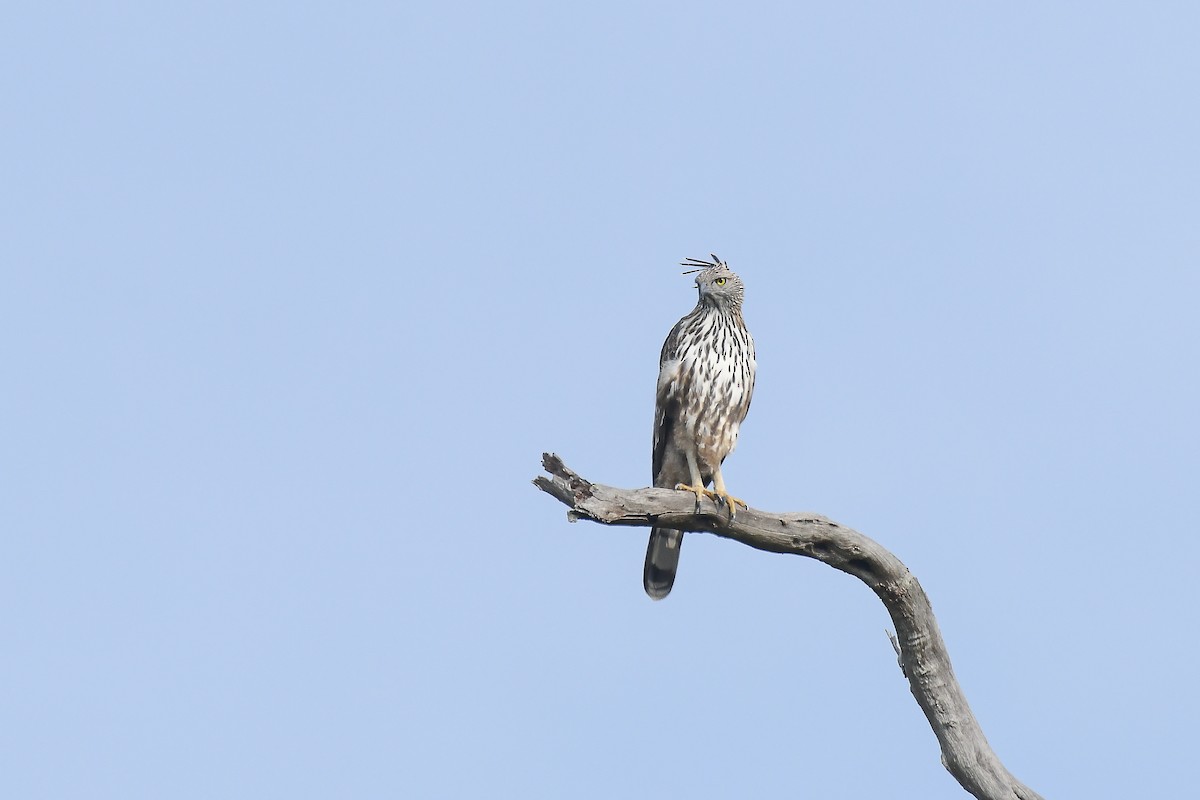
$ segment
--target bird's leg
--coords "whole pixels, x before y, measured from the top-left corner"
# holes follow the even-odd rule
[[[748,504],[744,501],[729,494],[726,490],[720,468],[719,464],[714,473],[714,483],[716,499],[729,507],[731,521],[736,517],[736,506],[739,505],[744,508],[748,508]]]
[[[740,505],[745,508],[747,504],[738,498],[730,496],[725,489],[723,480],[718,466],[714,474],[715,490],[709,490],[705,486],[697,464],[694,452],[690,451],[686,453],[692,484],[676,484],[676,489],[691,491],[696,495],[695,513],[699,513],[702,498],[706,496],[711,498],[719,505],[727,505],[730,511],[730,521],[734,519],[736,512],[735,505]]]
[[[686,457],[691,477],[691,484],[677,484],[675,488],[679,490],[686,490],[694,493],[696,497],[695,513],[699,515],[701,502],[703,496],[716,497],[712,492],[705,488],[696,459],[696,454],[689,448],[686,453]]]

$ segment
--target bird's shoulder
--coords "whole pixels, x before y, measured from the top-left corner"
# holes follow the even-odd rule
[[[677,321],[668,334],[663,344],[660,354],[660,366],[670,361],[679,360],[685,349],[694,343],[696,329],[698,322],[698,314],[695,310]]]

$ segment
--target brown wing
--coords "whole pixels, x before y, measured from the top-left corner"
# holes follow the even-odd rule
[[[680,399],[687,390],[683,383],[689,377],[683,374],[679,358],[680,332],[685,320],[680,320],[667,336],[660,354],[660,370],[657,387],[652,457],[652,479],[656,485],[660,485],[660,477],[666,458],[666,450],[672,440],[674,429],[680,415]],[[672,487],[685,477],[669,482]]]
[[[652,478],[654,486],[671,488],[689,479],[682,464],[686,456],[678,451],[680,434],[681,400],[687,390],[684,383],[687,379],[681,368],[679,347],[686,318],[678,323],[667,336],[660,354],[660,372],[657,386],[652,458]],[[643,572],[643,587],[652,599],[661,599],[670,592],[676,575],[683,535],[681,531],[659,528],[653,528],[649,537]]]

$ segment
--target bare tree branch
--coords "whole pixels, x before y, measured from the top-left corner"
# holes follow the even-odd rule
[[[897,632],[893,642],[912,692],[939,741],[943,765],[967,791],[981,800],[1042,800],[1039,795],[1012,776],[991,749],[957,681],[929,601],[917,580],[893,554],[863,535],[816,514],[771,514],[753,509],[740,510],[732,523],[723,509],[706,502],[698,514],[691,492],[650,488],[629,490],[591,483],[568,468],[555,454],[543,454],[543,466],[552,477],[539,476],[533,483],[569,507],[569,520],[585,519],[608,525],[669,527],[680,530],[709,532],[765,551],[800,555],[815,559],[860,579],[879,597],[887,609]]]

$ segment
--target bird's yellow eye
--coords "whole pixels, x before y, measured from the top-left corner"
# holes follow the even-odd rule
[[[714,283],[718,286],[724,286],[728,280],[724,277],[720,277],[715,279]]]

